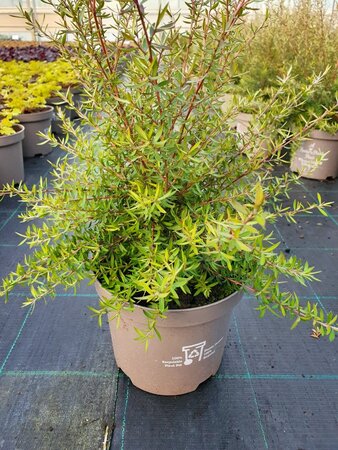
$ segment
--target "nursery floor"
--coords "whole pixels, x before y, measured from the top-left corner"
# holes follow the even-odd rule
[[[20,306],[27,290],[16,290],[6,305],[0,301],[0,450],[93,450],[100,449],[123,450],[255,450],[265,449],[288,450],[338,450],[338,341],[330,344],[325,340],[310,338],[310,327],[299,327],[290,332],[290,323],[268,316],[260,320],[253,307],[253,299],[246,297],[236,309],[222,365],[217,375],[201,385],[195,393],[177,397],[158,397],[138,390],[114,365],[108,327],[98,328],[85,306],[97,302],[93,288],[82,285],[76,295],[61,293],[48,305],[40,304],[33,313]],[[321,271],[321,281],[307,288],[297,288],[301,297],[314,299],[327,310],[338,312],[338,205],[331,207],[328,218],[316,215],[300,217],[297,226],[280,222],[275,229],[286,253],[304,257]],[[16,219],[22,207],[15,198],[0,202],[0,277],[9,272],[23,256],[26,248],[16,246],[21,239],[14,232],[20,232],[26,227]],[[305,180],[304,185],[295,187],[293,195],[299,199],[312,201],[318,190],[326,201],[338,200],[338,181],[321,183]],[[27,183],[37,182],[39,176],[49,173],[47,159],[55,161],[60,154],[56,150],[46,158],[35,158],[25,162]]]

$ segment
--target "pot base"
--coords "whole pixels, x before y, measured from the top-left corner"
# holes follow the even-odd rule
[[[166,319],[157,319],[157,328],[161,336],[161,341],[156,336],[150,340],[147,352],[143,344],[135,339],[137,335],[135,328],[142,330],[147,330],[147,319],[143,312],[145,308],[135,305],[134,312],[122,310],[118,329],[114,320],[109,321],[116,364],[131,380],[134,385],[143,390],[154,394],[171,396],[185,394],[196,390],[199,385],[215,374],[218,370],[222,360],[230,322],[232,310],[239,302],[242,296],[242,292],[236,292],[227,298],[208,305],[189,309],[173,310],[166,311]],[[96,289],[101,298],[110,298],[110,293],[96,283]]]
[[[139,380],[138,377],[134,377],[128,376],[127,372],[123,368],[118,366],[121,371],[128,377],[133,385],[137,388],[145,392],[156,395],[167,396],[175,396],[188,394],[197,390],[199,386],[207,381],[212,377],[215,376],[218,370],[210,372],[210,374],[205,376],[206,377],[202,379],[196,384],[192,384],[189,380],[186,384],[182,383],[178,386],[163,386],[163,384],[159,385],[159,386],[153,383],[146,383]],[[218,367],[218,369],[221,363],[220,360]],[[143,347],[139,350],[143,351]]]
[[[23,157],[32,157],[40,155],[48,155],[53,149],[50,142],[45,142],[45,139],[37,134],[38,132],[48,133],[50,128],[54,110],[52,106],[47,106],[44,110],[38,112],[25,114],[21,114],[17,116],[21,124],[23,124],[25,128],[25,137],[22,144],[23,148]]]
[[[24,137],[24,127],[21,125],[15,125],[15,134],[8,136],[0,136],[0,188],[7,183],[12,183],[17,184],[24,181],[24,167],[23,158],[22,141]]]

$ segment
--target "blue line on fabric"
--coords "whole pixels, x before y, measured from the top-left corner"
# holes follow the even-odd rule
[[[212,378],[216,380],[265,380],[288,381],[338,381],[338,374],[292,374],[288,373],[284,374],[269,374],[265,373],[261,374],[245,373],[233,374],[215,374]],[[82,371],[75,371],[63,370],[59,371],[41,370],[3,370],[0,374],[0,376],[17,378],[24,377],[68,377],[111,378],[117,380],[125,376],[121,373]]]
[[[304,185],[302,185],[303,189],[307,194],[311,196],[314,201],[317,201],[316,197],[312,194],[312,192],[307,189]],[[326,209],[325,211],[330,220],[338,226],[338,222]],[[324,215],[323,217],[325,217]]]
[[[76,294],[72,293],[58,293],[54,295],[57,297],[81,297],[98,298],[98,294],[94,293],[80,293]],[[26,297],[30,295],[30,292],[13,292],[9,294],[9,296],[18,297]]]
[[[315,300],[317,300],[321,307],[326,313],[327,311],[325,307],[321,301],[320,297],[317,294],[312,286],[311,282],[307,284],[307,285],[313,293],[314,295]],[[274,228],[275,228],[278,234],[285,244],[287,247],[288,245],[286,240],[283,236],[275,224],[274,223]],[[308,250],[308,248],[305,249]]]
[[[338,190],[322,190],[319,192],[320,194],[325,193],[338,193]],[[304,191],[306,189],[302,183],[302,188],[304,189],[299,190],[297,189],[296,191],[296,189],[291,192],[297,193],[300,193]]]
[[[31,306],[26,314],[26,315],[14,340],[11,347],[8,352],[1,366],[0,367],[0,376],[5,367],[22,333],[22,332],[32,310],[32,306]]]
[[[28,371],[22,370],[13,371],[9,370],[10,371],[3,371],[0,376],[13,377],[32,377],[36,376],[57,377],[84,377],[111,378],[115,378],[116,375],[110,372],[102,372],[80,371],[73,371],[63,370],[59,371],[39,370]]]
[[[252,392],[253,397],[257,416],[260,428],[264,443],[265,448],[269,448],[267,440],[262,421],[260,413],[256,395],[254,388],[252,383],[251,376],[247,362],[242,344],[240,335],[238,327],[236,315],[234,313],[234,316],[233,314],[236,331],[236,333],[238,338],[240,349],[244,363],[246,371],[247,371],[246,376],[247,376],[250,383],[250,387]]]
[[[123,416],[122,422],[121,437],[121,445],[120,450],[124,450],[125,439],[126,427],[126,418],[128,405],[129,397],[129,391],[130,381],[128,377],[126,390],[125,397],[125,402]]]
[[[297,214],[296,218],[297,217],[308,218],[313,218],[311,217],[318,218],[324,218],[326,217],[322,214],[317,214],[313,213],[307,214],[303,213],[305,214]],[[331,214],[332,217],[338,217],[338,214]]]
[[[21,206],[21,203],[10,215],[2,224],[0,227],[0,233],[4,228],[10,221],[19,210]]]
[[[213,377],[214,379],[225,380],[265,380],[288,381],[338,381],[338,374],[282,374],[252,374],[244,373],[242,374],[217,374]]]
[[[14,340],[11,347],[8,352],[1,366],[0,367],[0,375],[1,375],[14,349],[19,339],[31,312],[32,312],[33,306],[31,305],[23,320],[15,339]],[[23,204],[19,204],[17,208],[12,211],[12,212],[5,222],[4,222],[0,228],[0,231],[4,230],[3,229],[13,217],[19,210]],[[50,170],[50,168],[44,173],[43,177],[47,176]]]
[[[280,231],[274,223],[273,226],[279,237],[279,239],[281,239],[285,244],[286,245],[287,245],[285,240],[282,235]]]
[[[304,251],[302,250],[317,251],[322,251],[337,252],[338,250],[338,248],[336,247],[300,247],[292,247],[291,250],[296,250]]]

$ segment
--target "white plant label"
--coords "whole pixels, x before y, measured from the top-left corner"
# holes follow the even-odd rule
[[[308,172],[312,172],[316,168],[320,166],[318,162],[321,156],[327,152],[322,150],[318,148],[316,143],[311,143],[307,148],[302,147],[297,150],[297,156],[299,160],[304,171]],[[328,158],[326,156],[325,160]]]
[[[210,357],[215,353],[217,348],[223,340],[224,336],[215,343],[209,346],[208,347],[206,341],[201,342],[189,345],[182,346],[182,355],[177,356],[173,356],[170,360],[165,360],[161,362],[166,368],[170,368],[186,366],[190,366],[191,364],[200,362]]]

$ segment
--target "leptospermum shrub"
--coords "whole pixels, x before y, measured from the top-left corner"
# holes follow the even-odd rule
[[[338,16],[335,11],[331,10],[323,0],[295,0],[291,2],[280,1],[268,1],[267,6],[268,16],[258,12],[255,17],[249,20],[243,29],[243,33],[249,41],[243,52],[242,57],[236,61],[234,73],[239,81],[235,90],[243,95],[252,95],[260,90],[262,97],[270,95],[271,86],[276,88],[278,77],[282,77],[290,70],[295,78],[294,82],[299,90],[308,85],[310,78],[314,75],[325,74],[321,88],[317,90],[307,97],[299,108],[293,112],[289,119],[289,126],[304,126],[304,120],[310,120],[321,115],[327,109],[334,110],[317,124],[317,128],[333,133],[338,132],[338,59],[337,55],[338,41]]]
[[[276,124],[302,101],[302,92],[290,95],[290,78],[280,79],[274,94],[260,112],[260,125],[244,136],[238,135],[229,124],[236,111],[230,108],[225,116],[221,111],[221,98],[232,81],[230,69],[244,46],[239,32],[251,2],[247,0],[206,2],[198,0],[188,3],[187,30],[180,29],[177,20],[167,6],[161,7],[156,18],[151,22],[144,6],[137,0],[119,2],[115,11],[106,8],[102,0],[45,0],[57,12],[63,28],[53,40],[67,56],[66,37],[70,29],[75,39],[75,69],[88,97],[86,114],[79,111],[87,130],[76,128],[66,119],[64,126],[69,135],[59,143],[65,154],[53,167],[51,186],[44,180],[32,188],[7,186],[1,195],[18,195],[28,208],[21,216],[24,223],[39,218],[45,219],[42,226],[28,225],[23,241],[34,250],[3,282],[1,295],[7,296],[16,285],[28,285],[32,293],[23,304],[33,306],[41,299],[54,296],[59,284],[72,289],[83,279],[99,280],[112,296],[93,309],[100,319],[111,310],[117,319],[121,310],[140,302],[151,307],[147,312],[148,330],[139,330],[139,338],[146,341],[156,334],[156,320],[172,307],[180,307],[182,297],[190,296],[192,307],[196,298],[204,297],[204,303],[211,303],[239,289],[246,289],[256,297],[253,306],[263,316],[267,311],[292,318],[294,327],[301,321],[311,321],[318,332],[333,339],[337,330],[335,315],[326,313],[311,302],[301,304],[296,293],[283,288],[281,278],[304,284],[317,278],[314,269],[297,258],[278,251],[278,243],[266,227],[280,216],[293,220],[296,214],[326,207],[319,195],[317,204],[302,204],[296,200],[292,206],[282,207],[276,201],[297,177],[290,174],[276,175],[273,170],[280,159],[282,142],[296,140],[299,135],[288,135],[281,129],[275,134]],[[306,89],[315,90],[321,82],[316,77]],[[117,36],[112,43],[107,40],[107,33]],[[313,126],[315,122],[305,124],[307,129]],[[124,65],[124,73],[116,70]]]

